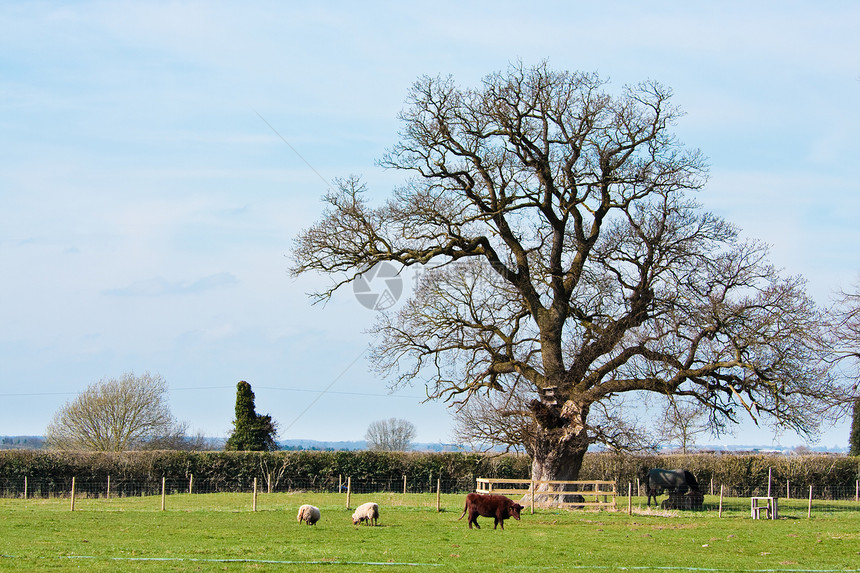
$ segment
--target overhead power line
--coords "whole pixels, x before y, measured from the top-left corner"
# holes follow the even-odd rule
[[[330,394],[375,397],[420,399],[424,400],[424,396],[380,393],[362,392],[334,391],[330,390],[324,393]],[[0,397],[26,397],[49,396],[63,396],[61,395],[74,396],[80,394],[79,392],[62,391],[64,392],[40,392],[18,393],[0,393]],[[190,391],[222,389],[229,390],[234,390],[235,386],[226,385],[224,386],[198,386],[176,387],[167,388],[170,392],[175,391]],[[259,386],[255,385],[254,389],[261,389],[291,392],[320,393],[320,389],[267,386]]]

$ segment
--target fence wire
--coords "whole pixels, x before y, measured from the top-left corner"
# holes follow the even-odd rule
[[[470,478],[440,479],[430,476],[418,478],[403,476],[364,479],[341,476],[304,480],[269,474],[255,478],[234,479],[220,478],[200,479],[193,476],[154,476],[148,479],[125,479],[121,477],[93,478],[71,477],[41,479],[25,477],[0,477],[0,499],[34,499],[71,498],[73,490],[76,499],[108,499],[185,494],[254,493],[349,493],[358,495],[375,493],[436,494],[465,494],[474,490],[476,485]],[[751,513],[751,497],[777,497],[780,517],[801,517],[842,512],[860,511],[860,481],[852,486],[838,485],[811,486],[801,483],[784,483],[741,488],[724,485],[703,487],[704,499],[701,508],[695,511]],[[624,511],[631,507],[639,511],[647,507],[644,489],[637,490],[637,483],[617,484],[616,509]],[[515,499],[522,497],[522,504],[529,507],[528,496],[510,495]],[[667,494],[657,497],[657,509],[667,498]],[[632,499],[627,497],[628,490],[633,493]]]
[[[349,491],[356,494],[385,492],[394,493],[467,493],[474,490],[474,482],[469,479],[440,480],[435,478],[411,479],[398,476],[387,478],[355,479],[348,476],[339,476],[308,480],[299,480],[281,476],[263,476],[239,480],[219,478],[200,479],[190,475],[179,477],[154,477],[144,480],[109,477],[105,478],[85,478],[71,477],[39,479],[35,478],[0,478],[0,498],[49,498],[70,496],[74,484],[75,496],[83,498],[137,497],[156,495],[230,493],[291,493],[295,492],[342,493]]]

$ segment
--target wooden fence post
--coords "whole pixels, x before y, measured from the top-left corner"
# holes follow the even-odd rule
[[[720,487],[719,509],[718,513],[718,517],[720,518],[722,517],[723,507],[723,499],[724,487],[722,484]]]
[[[813,493],[813,486],[811,485],[810,484],[809,489],[808,514],[806,517],[811,518],[812,499]]]
[[[790,490],[790,480],[787,479],[786,482],[786,497],[787,499],[791,499]]]
[[[107,477],[106,500],[107,498],[109,501],[110,497],[110,485],[111,477],[109,474]]]
[[[437,485],[436,506],[437,512],[441,512],[441,478],[437,478]]]
[[[768,497],[772,497],[772,486],[771,488],[772,482],[772,468],[769,468],[768,475],[768,486],[767,495]]]
[[[536,485],[534,480],[532,477],[530,486],[531,492],[531,504],[530,502],[531,510],[531,514],[533,515],[535,511],[535,503],[536,489]]]
[[[632,515],[632,482],[628,482],[628,515]]]
[[[350,508],[351,488],[351,476],[347,476],[347,491],[346,508],[348,509]]]
[[[860,501],[860,480],[855,481],[855,502],[856,502]],[[26,477],[25,479],[25,484],[26,486]],[[26,487],[25,486],[25,491],[26,491]]]
[[[26,475],[24,478],[24,499],[26,500],[28,496],[28,478]]]
[[[71,495],[70,510],[73,511],[75,510],[75,478],[73,475],[71,485]]]
[[[256,513],[257,507],[257,478],[255,477],[253,481],[253,488],[252,507],[252,511]]]
[[[161,511],[165,511],[166,491],[166,479],[163,475],[162,481],[161,496]]]
[[[407,477],[405,473],[403,476],[403,494],[405,495],[407,492]]]
[[[193,474],[190,474],[189,479],[189,494],[192,494],[193,492]]]

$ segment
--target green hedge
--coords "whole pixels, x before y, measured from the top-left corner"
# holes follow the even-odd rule
[[[113,484],[160,484],[162,477],[182,483],[193,474],[195,483],[206,484],[209,491],[247,491],[256,477],[264,489],[336,489],[341,479],[351,477],[354,483],[398,490],[402,487],[402,476],[406,476],[409,491],[429,491],[440,478],[445,491],[466,491],[475,487],[475,478],[529,478],[530,462],[525,456],[509,455],[494,456],[475,453],[447,453],[343,451],[209,452],[151,451],[115,453],[94,453],[22,450],[0,450],[0,480],[8,484],[27,477],[32,490],[57,491],[67,488],[72,475],[80,482],[102,482],[110,476]],[[783,488],[788,480],[799,496],[802,488],[842,488],[853,492],[860,468],[860,457],[837,455],[754,455],[720,454],[660,455],[630,455],[606,453],[588,453],[582,467],[580,479],[606,479],[616,481],[621,492],[653,467],[689,469],[705,490],[713,483],[717,489],[722,484],[745,496],[767,487],[769,469],[775,487]]]
[[[856,482],[860,477],[860,457],[830,454],[801,455],[712,453],[660,455],[632,455],[601,453],[587,455],[580,475],[581,479],[604,479],[615,480],[620,487],[626,488],[626,483],[636,484],[651,468],[686,469],[694,474],[705,492],[713,485],[716,493],[721,485],[731,489],[734,494],[744,496],[761,494],[767,488],[769,473],[777,495],[784,496],[787,482],[791,482],[792,496],[802,496],[801,490],[813,485],[816,491],[832,490],[835,497],[837,489],[853,497]]]
[[[411,491],[425,491],[435,487],[437,479],[441,479],[447,490],[458,491],[473,489],[476,477],[520,478],[529,476],[530,460],[521,456],[491,456],[475,453],[437,453],[352,451],[210,452],[150,451],[114,453],[96,453],[53,451],[9,450],[0,452],[0,480],[10,483],[27,477],[32,491],[67,491],[72,476],[76,477],[77,483],[105,482],[109,475],[113,484],[146,484],[137,486],[150,490],[164,478],[184,482],[193,475],[195,484],[205,484],[207,491],[247,491],[256,477],[264,489],[271,483],[274,489],[336,489],[341,479],[352,478],[354,484],[374,483],[378,486],[399,489],[403,487],[403,475],[407,476],[407,488]]]

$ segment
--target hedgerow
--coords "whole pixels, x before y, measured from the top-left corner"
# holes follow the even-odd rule
[[[695,475],[701,487],[707,491],[712,485],[717,491],[721,485],[730,488],[743,496],[761,492],[762,488],[766,488],[770,479],[773,486],[784,491],[789,483],[796,488],[813,486],[820,491],[824,488],[839,488],[854,491],[856,480],[860,479],[860,457],[831,454],[819,454],[803,455],[708,453],[660,455],[631,455],[604,453],[587,454],[580,475],[581,479],[605,479],[614,480],[620,485],[630,483],[636,484],[652,468],[687,469]]]
[[[161,479],[187,480],[192,476],[195,483],[204,483],[213,491],[245,491],[257,478],[262,489],[335,489],[348,478],[367,487],[398,490],[403,487],[403,475],[409,491],[431,491],[439,479],[444,485],[443,491],[465,491],[475,488],[475,478],[529,478],[530,462],[526,456],[451,452],[305,451],[251,452],[224,452],[142,451],[138,452],[96,453],[41,450],[0,450],[0,480],[18,480],[27,477],[33,490],[54,491],[66,487],[73,475],[80,481],[105,481],[109,475],[113,483],[160,483]],[[746,494],[767,486],[769,475],[773,484],[783,488],[788,481],[796,488],[812,486],[816,488],[853,488],[860,475],[860,457],[826,454],[808,455],[720,454],[635,455],[608,453],[588,453],[580,474],[581,479],[614,480],[624,492],[628,483],[636,484],[653,467],[689,469],[704,488],[723,485]]]

